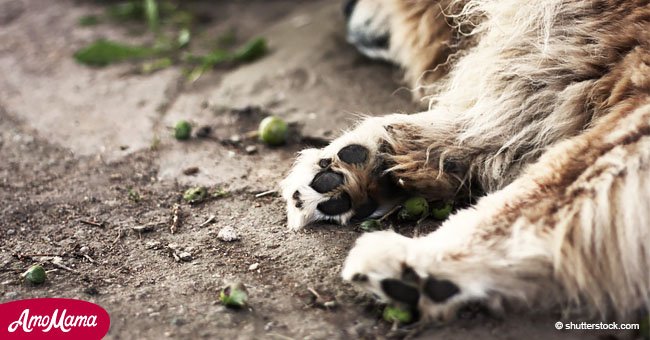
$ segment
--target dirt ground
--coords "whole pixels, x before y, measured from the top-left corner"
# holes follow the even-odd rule
[[[214,70],[194,84],[187,84],[179,66],[148,75],[134,74],[130,63],[97,69],[81,66],[71,58],[75,50],[100,37],[138,42],[146,39],[127,26],[106,24],[81,28],[77,22],[82,15],[102,12],[102,6],[90,1],[0,0],[0,206],[0,302],[33,297],[67,297],[87,300],[103,306],[112,317],[108,339],[212,338],[217,339],[326,339],[410,337],[433,339],[497,339],[600,338],[613,335],[605,332],[559,332],[552,327],[558,315],[508,315],[499,319],[478,313],[443,328],[393,330],[381,320],[373,301],[338,279],[342,261],[360,232],[354,228],[321,224],[296,233],[287,231],[282,199],[273,195],[257,198],[255,194],[273,189],[289,168],[295,152],[306,145],[335,137],[359,115],[417,111],[406,89],[400,89],[400,72],[391,66],[364,59],[345,43],[340,3],[333,1],[207,1],[194,3],[207,18],[199,38],[209,39],[234,26],[240,42],[257,35],[267,38],[271,51],[257,62],[233,68]],[[225,143],[230,137],[255,129],[261,117],[273,113],[300,124],[305,141],[271,149],[253,141]],[[218,289],[235,280],[245,284],[250,295],[250,308],[232,311],[217,303]],[[188,119],[197,126],[212,126],[212,138],[177,142],[168,128],[180,119]],[[193,206],[182,202],[182,192],[192,184],[227,190],[230,195]],[[39,287],[26,284],[17,276],[32,264],[41,262],[49,272],[48,281]],[[218,231],[230,225],[241,236],[238,242],[224,242],[217,238]],[[173,205],[180,204],[182,223],[174,234],[169,231]],[[309,287],[337,305],[334,309],[315,306]],[[404,234],[412,234],[412,225],[396,226]],[[199,168],[195,175],[182,174],[189,167]],[[245,146],[256,145],[256,153],[246,153]]]

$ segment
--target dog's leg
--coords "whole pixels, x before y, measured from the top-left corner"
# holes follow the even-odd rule
[[[576,137],[553,147],[518,179],[503,189],[481,199],[474,208],[463,210],[453,216],[436,231],[426,237],[411,239],[388,231],[366,234],[359,239],[346,260],[342,277],[357,284],[387,301],[398,302],[418,309],[426,319],[443,322],[454,318],[459,307],[470,301],[482,301],[497,310],[504,300],[525,302],[526,306],[562,303],[577,303],[603,315],[613,311],[616,316],[627,317],[637,309],[650,307],[650,258],[648,216],[650,209],[650,101],[643,105],[632,99],[629,105],[621,104],[595,127]]]

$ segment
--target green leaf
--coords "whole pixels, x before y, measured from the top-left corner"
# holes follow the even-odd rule
[[[173,63],[172,59],[168,57],[159,58],[148,62],[143,63],[140,68],[140,73],[145,74],[149,74],[170,67]]]
[[[377,231],[382,229],[381,222],[375,219],[369,219],[364,221],[360,224],[360,229],[367,232]]]
[[[189,29],[185,28],[184,28],[179,31],[177,42],[178,42],[178,48],[182,48],[186,47],[189,43],[191,39],[191,33]]]
[[[157,33],[159,27],[160,19],[159,13],[158,4],[156,0],[144,0],[144,4],[145,14],[150,30]]]
[[[74,54],[74,58],[80,63],[93,66],[105,66],[110,64],[132,59],[139,59],[149,57],[155,54],[155,50],[147,47],[128,45],[103,39],[101,39],[78,51]]]
[[[410,311],[393,306],[386,306],[383,312],[383,319],[391,323],[395,322],[405,324],[411,323],[413,320],[413,316]]]
[[[234,61],[244,62],[248,62],[253,61],[263,56],[268,51],[266,40],[263,38],[259,37],[250,41],[231,56]]]
[[[183,196],[183,199],[190,204],[199,203],[203,201],[207,198],[208,194],[207,189],[204,187],[195,187],[187,190],[185,192]]]

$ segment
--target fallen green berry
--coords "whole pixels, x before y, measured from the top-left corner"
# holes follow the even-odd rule
[[[275,116],[270,116],[263,119],[260,124],[258,130],[260,139],[266,144],[274,146],[284,144],[286,140],[288,132],[288,127],[287,123],[280,118]]]
[[[429,207],[427,201],[422,197],[412,197],[405,201],[402,208],[397,216],[401,219],[408,220],[417,220],[426,217],[428,214]]]
[[[194,188],[187,189],[184,194],[183,197],[184,200],[189,203],[197,203],[201,202],[207,198],[208,192],[206,188],[204,187],[192,187]]]
[[[444,220],[448,218],[451,213],[453,209],[453,202],[449,201],[439,201],[432,203],[432,207],[431,212],[432,217],[438,220]]]
[[[240,284],[232,284],[227,287],[221,290],[219,297],[220,302],[224,305],[228,307],[237,308],[241,308],[247,304],[248,296],[246,290],[244,286]]]
[[[373,219],[369,219],[364,221],[360,224],[360,229],[364,231],[369,232],[375,231],[381,229],[381,223],[377,220]]]
[[[40,284],[46,281],[47,275],[43,267],[39,265],[34,265],[31,267],[23,274],[26,279],[30,282],[34,284]]]
[[[388,322],[392,323],[397,322],[403,324],[407,324],[413,322],[413,316],[411,312],[407,310],[402,309],[398,307],[390,306],[386,306],[383,312],[383,319]]]
[[[186,140],[190,138],[192,129],[190,123],[184,120],[180,120],[175,126],[174,131],[174,135],[177,140]]]

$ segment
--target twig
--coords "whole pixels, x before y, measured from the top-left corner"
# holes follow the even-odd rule
[[[262,192],[255,195],[255,198],[259,198],[275,194],[277,193],[277,190],[267,190],[269,191]]]
[[[60,258],[59,258],[57,259],[56,259],[49,261],[51,264],[61,269],[75,273],[79,273],[78,271],[67,266],[62,264]]]
[[[180,225],[180,221],[181,209],[179,204],[174,204],[173,208],[172,209],[172,215],[173,213],[172,222],[170,228],[171,235],[172,234],[174,234]]]
[[[112,244],[114,245],[121,239],[122,235],[122,228],[120,227],[119,226],[117,235]]]
[[[90,262],[94,264],[96,262],[88,255],[84,254],[83,257],[87,259]]]
[[[208,219],[199,225],[199,227],[203,227],[213,222],[214,220],[215,222],[216,217],[215,215],[211,215]]]
[[[97,227],[103,228],[104,226],[104,222],[99,223],[83,219],[81,219],[77,220],[81,223]]]
[[[380,222],[384,221],[387,218],[391,215],[393,214],[402,207],[401,205],[397,205],[394,207],[380,218],[377,220]]]
[[[13,255],[19,258],[26,257],[46,257],[44,256],[51,257],[56,257],[56,256],[60,257],[64,256],[62,254],[46,253],[39,253],[35,254],[15,254]]]
[[[319,293],[312,288],[310,287],[307,288],[307,289],[310,293],[314,295],[314,297],[318,300],[322,300],[322,298]]]
[[[271,337],[275,337],[279,339],[286,340],[294,340],[294,338],[293,338],[276,333],[267,333],[267,335]]]

